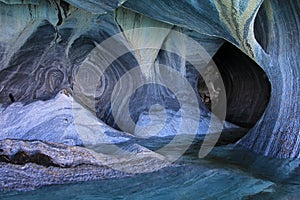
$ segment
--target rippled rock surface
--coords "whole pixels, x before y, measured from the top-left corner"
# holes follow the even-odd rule
[[[0,0],[1,33],[0,42],[0,109],[1,171],[5,172],[3,189],[28,189],[50,184],[118,177],[154,171],[177,159],[187,150],[198,145],[199,157],[204,156],[217,144],[235,143],[236,148],[243,148],[265,156],[281,158],[300,158],[300,152],[300,92],[299,65],[300,45],[299,41],[300,17],[300,1],[260,0],[251,1],[233,0],[187,1],[171,0],[114,0],[110,1],[52,0],[38,1]],[[94,154],[122,155],[124,147],[142,160],[115,161],[130,171],[115,170],[106,166],[101,157],[93,158]],[[34,182],[16,187],[17,179],[9,186],[10,178],[18,176],[25,169],[24,183],[34,174],[43,174]],[[143,152],[148,152],[152,160],[157,163],[157,168],[146,162],[148,154]],[[141,162],[136,171],[130,163]],[[66,159],[54,160],[58,157],[66,158],[67,154],[71,162]],[[64,165],[72,166],[70,171],[65,170]],[[197,45],[189,45],[187,37]],[[77,158],[81,160],[79,165],[74,164]],[[71,155],[70,149],[80,153]],[[61,180],[64,175],[68,178]],[[81,155],[84,150],[87,154]],[[91,163],[94,158],[96,163]]]
[[[99,180],[111,178],[118,178],[127,176],[131,176],[136,174],[156,171],[161,168],[169,166],[170,168],[170,163],[164,157],[138,145],[129,145],[122,148],[126,154],[122,155],[122,153],[113,155],[102,154],[80,147],[71,147],[66,145],[51,143],[44,143],[37,141],[33,142],[13,140],[2,140],[0,144],[0,170],[1,174],[0,181],[0,191],[17,190],[30,190],[47,185],[86,181]]]

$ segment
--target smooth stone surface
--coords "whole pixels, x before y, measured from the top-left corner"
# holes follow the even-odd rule
[[[170,23],[197,31],[208,35],[226,39],[237,46],[251,58],[259,64],[265,72],[271,84],[271,91],[270,100],[267,108],[261,119],[245,138],[240,141],[238,145],[264,155],[268,156],[284,158],[295,158],[300,156],[300,133],[299,126],[300,118],[299,111],[300,107],[299,92],[299,60],[297,57],[299,54],[299,18],[299,1],[290,0],[283,3],[278,0],[273,1],[269,0],[245,1],[240,0],[230,1],[220,1],[216,0],[201,2],[188,0],[183,5],[182,1],[164,1],[156,0],[150,2],[146,0],[139,1],[129,0],[123,5],[126,7],[151,17],[158,20]]]
[[[50,142],[62,143],[73,146],[74,145],[89,145],[105,143],[110,143],[115,144],[126,141],[132,137],[128,134],[113,129],[105,124],[89,111],[88,111],[74,100],[70,94],[68,94],[66,90],[63,90],[53,99],[46,101],[38,101],[27,105],[23,105],[20,103],[15,103],[6,108],[0,109],[1,116],[0,129],[0,140],[7,139],[32,140],[38,140]]]
[[[52,98],[62,89],[66,89],[72,93],[76,80],[76,74],[88,56],[96,47],[101,42],[119,32],[121,25],[130,28],[148,27],[153,25],[171,28],[170,26],[125,9],[117,11],[126,13],[127,18],[120,17],[115,23],[112,12],[105,15],[95,14],[69,6],[61,21],[58,15],[51,13],[35,16],[29,8],[18,4],[20,10],[28,10],[29,15],[21,16],[25,19],[29,18],[35,22],[33,27],[24,22],[27,32],[20,29],[14,30],[26,40],[17,48],[11,48],[7,45],[3,45],[4,55],[2,59],[4,69],[0,73],[0,101],[4,107],[17,102],[28,104],[38,100],[48,100]],[[210,125],[211,114],[201,101],[197,88],[197,82],[199,75],[192,66],[185,67],[185,61],[169,53],[157,50],[153,52],[147,51],[149,55],[154,55],[150,62],[156,57],[156,63],[164,64],[178,72],[190,83],[193,89],[192,93],[197,97],[192,101],[187,99],[188,94],[183,88],[180,94],[185,100],[187,110],[180,111],[193,120],[193,124],[199,123],[197,117],[202,121],[194,134],[203,134],[218,132],[217,128],[207,131]],[[122,56],[110,65],[99,82],[94,95],[96,97],[95,102],[91,105],[84,101],[79,101],[96,113],[98,118],[113,128],[120,129],[112,113],[111,99],[113,90],[120,78],[130,70],[138,66],[139,62],[128,48],[128,53]],[[52,120],[50,126],[43,125],[33,129],[34,124],[40,124],[32,118],[31,125],[22,125],[18,133],[12,133],[14,126],[8,122],[9,126],[2,135],[2,138],[25,138],[68,143],[74,145],[82,145],[82,137],[87,138],[85,144],[94,143],[103,143],[102,134],[97,135],[99,131],[94,129],[84,136],[79,136],[74,127],[66,125],[59,119]],[[166,88],[162,87],[154,87],[150,85],[146,85],[132,94],[130,101],[130,116],[124,116],[122,111],[123,107],[118,107],[119,119],[124,120],[124,125],[128,124],[128,119],[132,118],[135,124],[142,118],[141,113],[147,113],[153,104],[159,104],[166,108],[169,117],[179,112],[179,106],[175,95]],[[221,40],[205,36],[192,31],[177,29],[194,38],[212,56],[222,44]],[[141,41],[146,41],[149,36],[146,32],[130,36],[120,37],[118,42],[127,46],[128,38],[140,37]],[[185,44],[176,45],[176,41],[173,41],[171,37],[164,36],[166,41],[162,39],[158,46],[172,46],[181,48]],[[167,128],[155,136],[163,136],[174,135],[179,129],[174,129],[171,125],[166,124]],[[54,5],[47,2],[34,8],[40,12],[55,9]],[[155,73],[151,68],[151,78],[156,79],[165,79],[161,75],[161,69],[157,69]],[[130,21],[135,17],[141,17],[140,25],[129,25],[122,21]],[[121,102],[125,98],[128,85],[123,85],[123,93],[119,94]],[[200,107],[200,115],[193,117],[194,107],[198,103]],[[182,134],[193,134],[187,125],[181,130]],[[182,82],[173,83],[174,79],[171,85],[180,90]],[[134,129],[121,128],[124,132],[135,133]],[[11,23],[5,20],[4,26],[10,27]],[[151,35],[155,38],[161,38],[159,33]],[[10,5],[5,5],[7,10],[14,8]],[[222,122],[217,121],[215,125],[219,124],[222,130]],[[57,132],[66,133],[56,137]],[[51,129],[57,129],[54,133],[50,134]],[[12,57],[5,52],[12,51]],[[80,98],[79,94],[74,94],[76,98]],[[101,68],[96,61],[95,66]],[[143,47],[143,42],[137,46]],[[83,91],[83,95],[90,96]],[[228,122],[226,128],[230,128]],[[69,137],[70,141],[65,141]],[[27,36],[28,32],[32,35]],[[141,132],[136,134],[140,136]],[[14,37],[9,40],[13,41]]]
[[[2,2],[6,4],[26,4],[39,5],[40,1],[41,0],[0,0],[0,2]]]
[[[85,1],[87,0],[67,0],[65,1],[76,7],[81,9],[86,10],[93,13],[100,14],[105,14],[108,12],[106,11],[111,11],[113,10],[124,3],[126,0],[107,0],[103,1],[91,0]]]
[[[30,105],[35,113],[40,105],[39,100],[48,100],[55,104],[55,95],[64,88],[71,92],[74,88],[74,80],[80,66],[94,48],[100,43],[111,36],[120,32],[122,27],[126,29],[155,24],[160,27],[170,27],[188,33],[207,49],[211,56],[215,53],[225,40],[234,44],[261,66],[270,81],[271,87],[270,101],[263,115],[246,137],[242,138],[237,145],[263,155],[282,158],[300,158],[300,138],[299,91],[300,83],[299,58],[299,11],[300,5],[299,1],[262,0],[248,1],[239,0],[229,1],[210,0],[204,2],[188,0],[183,2],[178,0],[166,1],[155,0],[151,1],[103,1],[95,7],[95,1],[88,1],[89,4],[83,4],[76,0],[67,0],[71,5],[57,1],[40,1],[39,5],[32,5],[33,0],[21,5],[19,1],[1,2],[0,75],[0,98],[1,108],[7,117],[1,125],[6,132],[2,132],[3,138],[15,137],[62,142],[72,145],[82,145],[85,141],[92,146],[98,143],[126,141],[129,137],[104,125],[100,132],[93,130],[86,135],[80,136],[76,131],[75,126],[64,123],[66,115],[56,110],[54,114],[57,118],[48,120],[47,126],[38,124],[41,119],[34,116],[45,116],[29,112]],[[96,112],[96,116],[108,125],[116,129],[120,128],[116,122],[112,113],[111,99],[113,88],[124,74],[149,58],[148,62],[164,63],[184,75],[194,90],[198,92],[197,83],[199,75],[183,59],[162,51],[147,51],[138,58],[136,52],[129,52],[111,64],[100,81],[95,93],[96,103],[88,108]],[[171,92],[162,87],[152,87],[148,85],[134,94],[131,100],[130,116],[123,116],[120,110],[119,117],[126,126],[126,119],[132,118],[136,123],[147,124],[149,119],[143,114],[149,112],[150,108],[157,103],[167,108],[169,118],[179,111],[179,105]],[[138,48],[146,42],[151,33],[124,35],[119,40]],[[174,43],[181,49],[182,45],[168,39],[168,35],[155,32],[153,36],[157,38],[158,47]],[[205,131],[208,119],[212,116],[197,94],[197,100],[200,106],[204,127],[201,131]],[[21,115],[23,107],[25,112],[22,121],[6,110],[11,108]],[[177,126],[170,125],[161,135],[163,136],[175,132]],[[99,121],[83,109],[86,116],[99,126]],[[124,6],[113,13],[107,11],[115,9],[121,2]],[[160,78],[160,71],[148,77]],[[150,71],[155,71],[157,65],[151,65]],[[192,105],[197,101],[191,102],[186,97],[186,102]],[[57,131],[53,136],[48,128]],[[16,128],[15,123],[20,123],[20,129]],[[173,86],[181,85],[176,81]],[[14,102],[23,102],[24,106]],[[142,131],[136,130],[137,135]],[[120,89],[127,91],[127,87]],[[103,132],[110,136],[103,136]]]
[[[299,12],[300,8],[300,1],[286,1],[286,2],[266,0],[260,9],[255,27],[256,39],[260,42],[261,46],[257,43],[255,59],[260,64],[270,80],[271,86],[271,94],[270,101],[265,113],[252,130],[237,144],[255,152],[267,156],[283,158],[300,158],[300,100],[300,67],[300,61],[298,57],[300,53],[300,42],[299,38],[300,16]]]
[[[0,0],[1,27],[0,35],[0,139],[42,140],[70,145],[43,143],[39,141],[0,140],[0,190],[28,190],[47,185],[130,176],[140,173],[152,172],[171,165],[166,156],[158,150],[164,145],[175,153],[181,145],[192,144],[196,150],[197,160],[191,160],[197,167],[184,168],[183,172],[175,170],[174,174],[182,172],[183,176],[177,179],[170,173],[166,180],[174,181],[177,186],[171,186],[175,198],[177,194],[199,197],[199,189],[210,198],[229,198],[235,195],[239,198],[273,197],[271,193],[275,189],[291,191],[299,185],[299,163],[298,159],[280,161],[267,158],[254,158],[241,150],[240,146],[262,155],[280,158],[300,158],[300,89],[299,37],[300,17],[300,2],[293,0],[238,0],[226,1],[216,0],[202,1],[161,0],[93,1],[70,0],[64,1],[54,0],[36,1]],[[241,117],[246,126],[256,124],[235,146],[237,153],[228,155],[225,148],[203,161],[198,160],[198,152],[203,140],[193,141],[193,136],[181,134],[175,146],[168,146],[178,131],[178,123],[191,118],[192,124],[200,122],[198,136],[203,137],[207,132],[210,118],[215,117],[201,100],[198,89],[199,74],[184,58],[163,50],[151,49],[143,52],[135,50],[152,42],[158,48],[170,47],[184,51],[186,45],[181,41],[172,39],[169,32],[147,31],[120,34],[115,40],[119,46],[107,49],[111,55],[123,48],[128,51],[110,63],[96,85],[81,91],[81,96],[76,93],[77,82],[76,75],[86,60],[94,67],[101,71],[104,67],[97,65],[101,59],[106,63],[103,54],[90,60],[89,55],[104,41],[123,30],[152,26],[174,30],[187,34],[196,40],[212,57],[226,41],[232,43],[260,66],[266,75],[264,76],[249,64],[249,70],[232,70],[235,66],[224,67],[226,77],[234,77],[236,73],[241,73],[229,89],[235,89],[234,85],[247,88],[248,77],[257,77],[255,83],[245,93],[238,91],[230,95],[231,101],[239,107],[256,104],[258,109],[244,109],[246,114],[235,110],[230,113],[237,122]],[[165,80],[160,64],[167,65],[169,71],[173,70],[179,73],[190,85],[197,98],[191,98],[191,94],[182,88],[182,83],[176,79],[170,81],[175,88],[182,89],[177,93],[165,87],[148,84],[139,88],[128,98],[128,93],[134,88],[134,82],[145,76],[149,80]],[[243,135],[236,126],[225,121],[225,135],[220,139],[219,144],[236,141]],[[119,107],[114,108],[111,101],[114,89],[123,76],[128,75],[130,82],[119,88]],[[266,98],[265,77],[270,82],[270,100],[265,111]],[[176,97],[178,93],[184,96],[185,111]],[[139,75],[133,75],[128,72],[141,66]],[[89,81],[96,77],[92,72],[82,79]],[[207,167],[198,166],[207,163],[214,159],[218,161]],[[187,124],[183,128],[183,133],[189,133],[191,127]],[[130,106],[127,116],[124,111],[128,99]],[[130,119],[141,126],[133,127],[128,123]],[[251,95],[257,91],[264,93],[260,100],[257,95]],[[146,186],[155,191],[156,187],[149,182]],[[194,108],[200,108],[200,115],[195,115]],[[238,99],[244,95],[247,102],[243,103]],[[181,113],[188,113],[187,118],[180,118]],[[154,122],[151,129],[146,129],[149,122]],[[95,150],[88,149],[71,145],[81,145]],[[229,84],[234,78],[224,79]],[[118,118],[125,127],[119,127]],[[195,149],[187,149],[190,154]],[[167,122],[161,127],[163,119]],[[114,110],[118,115],[114,117]]]

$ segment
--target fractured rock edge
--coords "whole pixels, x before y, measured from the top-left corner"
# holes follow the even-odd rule
[[[112,155],[97,153],[87,149],[77,146],[71,147],[63,144],[51,143],[46,143],[39,141],[32,141],[10,140],[0,140],[0,191],[12,191],[10,190],[25,191],[31,190],[48,185],[101,180],[111,178],[120,178],[137,174],[153,172],[165,167],[173,165],[162,156],[136,144],[134,144],[127,148],[129,154],[119,154]]]

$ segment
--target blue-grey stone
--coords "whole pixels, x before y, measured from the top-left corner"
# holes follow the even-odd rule
[[[0,140],[7,139],[30,140],[38,140],[48,142],[53,142],[66,144],[71,146],[78,145],[80,146],[106,143],[111,144],[116,144],[126,141],[132,137],[130,135],[113,129],[108,126],[75,101],[70,95],[61,91],[53,99],[46,101],[39,101],[26,105],[22,105],[22,103],[15,103],[6,108],[1,108],[0,135]]]
[[[171,30],[186,34],[198,42],[210,56],[214,56],[222,45],[229,42],[242,51],[264,71],[265,78],[254,77],[255,83],[263,83],[262,79],[268,79],[271,89],[270,94],[263,94],[262,101],[256,100],[260,95],[250,96],[257,91],[268,92],[265,85],[246,94],[247,106],[255,103],[260,114],[264,108],[264,113],[247,134],[236,145],[263,155],[281,158],[300,158],[300,152],[300,64],[299,60],[300,50],[299,30],[300,26],[300,2],[293,0],[234,0],[230,1],[212,0],[206,1],[184,0],[117,0],[110,1],[52,0],[38,1],[0,0],[1,29],[0,34],[0,136],[6,154],[2,154],[4,160],[12,161],[8,164],[1,163],[2,171],[6,173],[2,178],[19,176],[23,168],[12,163],[13,156],[21,149],[30,156],[32,152],[28,146],[28,142],[3,140],[7,139],[30,140],[36,151],[46,152],[51,159],[64,155],[43,142],[52,142],[83,146],[93,149],[98,152],[122,154],[127,151],[137,153],[143,161],[150,154],[162,161],[166,155],[161,156],[143,147],[143,142],[156,147],[150,136],[154,136],[172,138],[185,120],[189,122],[180,128],[182,135],[194,132],[198,135],[209,135],[219,129],[209,124],[212,117],[224,131],[239,128],[235,125],[216,118],[217,114],[212,113],[203,100],[198,90],[199,73],[181,57],[162,49],[168,46],[181,50],[185,49],[182,41],[172,39]],[[26,176],[16,180],[24,183],[35,173],[42,172],[36,182],[29,182],[31,188],[54,183],[63,183],[71,181],[96,180],[90,177],[83,178],[89,171],[79,167],[84,172],[76,179],[75,167],[71,175],[67,170],[47,168],[33,164],[25,164]],[[87,63],[97,67],[101,71],[105,67],[98,64],[106,64],[105,55],[113,55],[124,48],[128,52],[116,58],[105,70],[101,78],[94,74],[85,77],[88,83],[95,77],[99,79],[93,92],[80,90],[77,75],[82,65]],[[135,31],[118,35],[108,52],[103,51],[93,59],[89,59],[102,42],[123,31],[147,27],[164,28],[168,31]],[[163,70],[159,65],[167,65],[169,69],[180,73],[192,88],[192,93],[182,88],[182,82],[175,78],[170,81],[162,76]],[[148,80],[158,80],[170,83],[172,87],[181,89],[176,93],[165,87],[147,84],[137,89],[128,97],[135,83],[144,77]],[[256,110],[245,109],[239,104],[234,112],[230,113],[236,121],[245,112],[244,121],[253,123],[253,116]],[[113,107],[114,88],[122,77],[129,74],[130,82],[120,87],[119,107]],[[236,79],[228,67],[227,75],[230,79],[232,87],[247,88],[244,80]],[[140,51],[135,49],[144,47],[148,42],[161,49]],[[125,162],[124,168],[140,160],[132,161],[126,157],[119,164],[117,159],[115,164],[120,166]],[[117,177],[111,170],[95,177]],[[130,76],[130,71],[139,67],[141,76]],[[238,70],[238,72],[250,75],[260,70]],[[148,166],[140,166],[140,172],[154,171]],[[63,159],[54,165],[63,165],[70,162]],[[226,94],[217,92],[212,81],[215,96]],[[15,148],[16,152],[7,152],[12,144]],[[80,164],[89,163],[93,158],[89,157]],[[123,110],[128,99],[129,112]],[[158,162],[157,166],[164,167],[167,162]],[[191,131],[191,127],[198,123],[196,131]],[[269,102],[266,109],[264,103],[269,95]],[[184,98],[183,104],[178,100],[180,95]],[[76,152],[81,147],[69,147]],[[243,113],[234,116],[239,108]],[[44,178],[46,176],[53,176],[50,181]],[[66,181],[58,180],[67,175]],[[131,121],[140,126],[133,127]],[[2,187],[12,189],[8,184]],[[230,94],[230,98],[235,98],[235,94]],[[21,185],[15,189],[26,188]],[[58,177],[52,174],[58,171]],[[72,154],[69,159],[77,157]],[[36,143],[32,140],[42,140]]]

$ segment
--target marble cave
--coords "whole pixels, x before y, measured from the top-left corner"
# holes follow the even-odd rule
[[[0,0],[0,199],[211,199],[300,199],[300,58],[300,0],[64,0]]]

